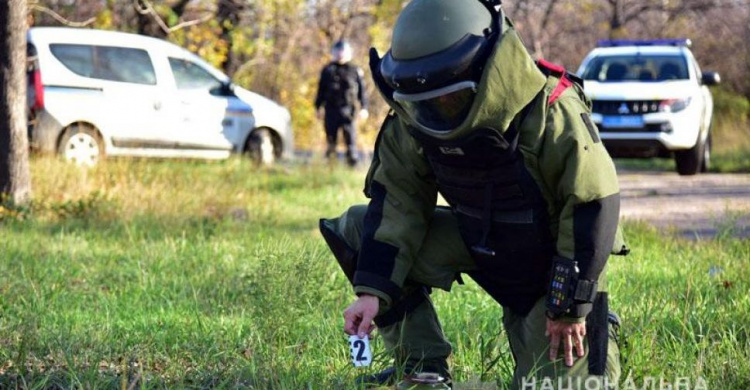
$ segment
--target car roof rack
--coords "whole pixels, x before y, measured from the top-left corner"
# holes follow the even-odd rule
[[[597,47],[609,47],[632,46],[680,46],[690,48],[692,44],[691,40],[686,38],[679,39],[664,39],[642,40],[628,40],[624,39],[608,40],[599,40],[597,43]]]

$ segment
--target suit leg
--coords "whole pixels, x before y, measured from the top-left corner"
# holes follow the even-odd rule
[[[393,352],[399,365],[414,367],[425,365],[427,369],[438,369],[447,373],[446,359],[451,353],[450,343],[445,339],[440,323],[429,295],[429,288],[434,287],[449,290],[458,273],[474,270],[474,264],[461,239],[455,218],[449,210],[438,208],[435,212],[426,237],[403,287],[404,291],[403,298],[389,307],[382,307],[376,322],[387,348]],[[361,245],[361,236],[363,229],[366,206],[354,206],[338,218],[321,221],[321,227],[330,230],[354,252],[358,252]]]

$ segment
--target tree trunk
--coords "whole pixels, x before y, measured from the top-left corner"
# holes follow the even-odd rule
[[[25,76],[26,54],[26,38],[27,24],[26,0],[0,0],[0,28],[3,32],[0,36],[0,194],[2,202],[9,201],[18,204],[25,203],[30,200],[31,190],[28,155],[28,142],[26,126],[26,80]]]
[[[615,39],[619,32],[622,26],[620,11],[620,4],[618,0],[613,1],[609,0],[612,7],[612,12],[610,16],[609,34],[608,39]]]

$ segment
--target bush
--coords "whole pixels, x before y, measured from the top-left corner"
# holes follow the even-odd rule
[[[726,120],[741,122],[747,122],[748,118],[750,118],[750,100],[746,97],[722,88],[713,89],[714,107],[717,117]]]
[[[720,172],[750,172],[750,99],[722,88],[718,88],[712,91],[714,100],[713,147],[712,170]]]

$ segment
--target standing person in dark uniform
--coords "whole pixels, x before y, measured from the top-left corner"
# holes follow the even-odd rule
[[[332,60],[322,71],[315,103],[318,118],[324,118],[327,145],[326,154],[327,158],[335,157],[337,141],[339,129],[343,130],[343,134],[347,149],[347,161],[350,166],[356,165],[357,161],[356,138],[356,116],[363,120],[368,117],[367,104],[363,79],[363,71],[355,65],[350,63],[352,58],[352,49],[349,43],[345,41],[337,41],[331,50]],[[359,111],[357,111],[357,100],[359,104]],[[321,112],[324,107],[325,113]]]
[[[416,374],[436,373],[450,382],[449,357],[453,349],[445,337],[429,295],[432,287],[449,291],[461,273],[469,276],[502,306],[502,320],[515,364],[510,388],[601,389],[617,384],[621,371],[617,341],[618,317],[609,310],[605,267],[610,254],[628,254],[618,227],[620,192],[614,164],[600,141],[580,79],[551,63],[532,60],[510,20],[506,18],[497,0],[411,0],[402,11],[395,24],[390,50],[381,58],[373,48],[369,54],[374,83],[391,109],[379,134],[372,163],[365,182],[365,193],[370,199],[368,206],[352,206],[341,217],[320,220],[320,230],[353,287],[354,302],[344,311],[344,332],[362,338],[377,327],[387,349],[395,355],[395,368],[359,378],[360,383],[394,383],[402,373],[407,386]],[[437,206],[438,193],[447,201],[449,207]]]

